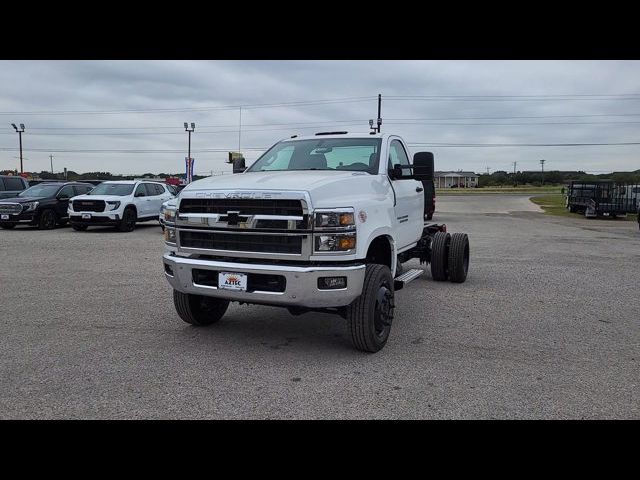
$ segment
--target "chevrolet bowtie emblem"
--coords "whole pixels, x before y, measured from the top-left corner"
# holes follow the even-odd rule
[[[227,221],[228,225],[237,226],[239,223],[239,211],[228,211],[227,214]]]

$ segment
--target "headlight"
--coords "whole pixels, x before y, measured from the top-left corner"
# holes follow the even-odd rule
[[[171,207],[162,207],[163,217],[165,221],[166,222],[175,223],[176,213],[176,209]]]
[[[27,202],[22,204],[22,212],[27,212],[32,211],[36,209],[39,203],[39,202],[35,201],[37,202]]]
[[[71,200],[69,200],[68,205],[68,209],[72,211],[73,211],[73,201]]]
[[[166,243],[176,244],[176,232],[174,228],[166,227],[165,226],[164,234],[164,238]]]
[[[120,201],[108,201],[106,202],[107,208],[107,210],[115,210],[119,208],[121,203]]]
[[[338,234],[316,235],[315,238],[315,252],[344,252],[354,250],[356,246],[356,236],[353,232],[349,234]]]
[[[354,218],[354,213],[353,209],[338,209],[330,211],[315,211],[315,219],[314,226],[317,228],[323,228],[352,227],[355,225]]]

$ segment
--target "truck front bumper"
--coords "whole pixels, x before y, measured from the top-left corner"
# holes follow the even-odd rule
[[[307,308],[322,308],[346,306],[362,294],[366,265],[332,266],[328,267],[308,266],[301,267],[295,266],[250,264],[194,259],[167,254],[163,256],[165,276],[174,289],[186,293],[228,299],[234,301],[272,305],[309,307]],[[257,289],[244,291],[221,289],[216,286],[197,283],[198,274],[204,270],[212,272],[213,277],[217,277],[216,272],[224,272],[243,273],[249,275],[269,275],[284,277],[285,281],[284,291],[265,291]],[[346,277],[346,288],[338,289],[318,289],[318,281],[319,277]]]

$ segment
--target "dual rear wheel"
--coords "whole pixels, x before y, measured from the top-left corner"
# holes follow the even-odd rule
[[[457,233],[451,234],[443,232],[439,232],[434,235],[431,246],[431,268],[432,278],[437,281],[444,281],[448,280],[455,283],[461,283],[465,281],[468,273],[469,259],[469,243],[468,236],[463,233]]]

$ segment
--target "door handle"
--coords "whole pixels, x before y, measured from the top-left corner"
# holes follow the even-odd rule
[[[418,192],[418,193],[423,191],[424,189],[421,187],[416,187],[416,192]]]

